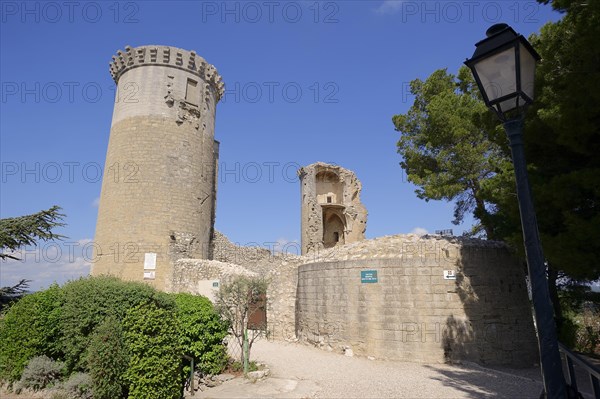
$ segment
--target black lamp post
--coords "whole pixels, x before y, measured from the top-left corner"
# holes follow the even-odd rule
[[[533,101],[535,66],[540,57],[524,37],[505,24],[496,24],[486,31],[487,38],[477,43],[475,53],[465,63],[472,71],[486,105],[494,111],[503,122],[510,143],[517,187],[517,193],[533,301],[544,388],[547,398],[565,398],[566,391],[558,345],[556,329],[547,281],[545,263],[527,173],[523,144],[523,108]]]

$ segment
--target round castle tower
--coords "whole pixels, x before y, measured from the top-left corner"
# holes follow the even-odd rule
[[[119,50],[110,65],[110,71],[117,88],[96,227],[94,263],[92,269],[92,275],[111,274],[126,280],[148,280],[158,289],[171,290],[172,263],[181,258],[208,258],[215,213],[218,142],[214,140],[214,130],[216,105],[223,94],[224,85],[215,68],[194,52],[172,47],[151,45],[132,48],[126,45],[125,52]]]

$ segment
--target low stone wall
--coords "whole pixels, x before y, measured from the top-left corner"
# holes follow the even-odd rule
[[[280,256],[276,258],[277,262],[272,265],[273,267],[267,276],[269,280],[267,317],[269,334],[271,338],[283,340],[296,340],[296,297],[298,281],[298,267],[303,262],[302,258],[294,257],[286,257]]]
[[[423,362],[438,362],[466,360],[489,365],[531,366],[538,361],[537,348],[523,270],[514,260],[505,248],[490,246],[460,247],[456,258],[409,256],[384,259],[378,259],[372,254],[371,259],[352,259],[311,263],[299,267],[298,280],[296,332],[299,339],[323,347],[335,350],[347,348],[360,355],[386,359]],[[444,279],[444,271],[453,271],[457,279]],[[377,282],[373,277],[373,271],[377,272]]]
[[[298,266],[308,260],[292,254],[285,254],[273,253],[266,248],[235,245],[222,233],[215,231],[212,242],[212,255],[215,260],[229,264],[239,264],[245,270],[270,281],[267,295],[268,301],[268,328],[270,337],[285,340],[295,340],[296,336],[295,327],[295,309]],[[189,289],[185,275],[193,275],[197,273],[193,266],[194,262],[199,266],[205,265],[206,263],[187,260],[188,267],[181,267],[186,263],[180,262],[176,271],[180,272],[177,286],[183,290]]]
[[[206,296],[214,303],[215,297],[215,292],[219,289],[221,284],[235,276],[242,275],[252,277],[258,275],[254,272],[250,271],[239,265],[211,260],[195,259],[180,259],[173,265],[172,286],[171,292],[183,292]]]
[[[301,257],[291,255],[275,254],[260,248],[240,247],[229,242],[225,236],[219,235],[220,249],[214,254],[220,259],[237,260],[241,263],[205,260],[183,259],[175,263],[173,275],[173,290],[211,296],[217,288],[213,285],[238,274],[265,277],[270,281],[268,292],[268,328],[270,336],[276,339],[299,340],[324,348],[338,351],[348,349],[359,355],[388,359],[423,362],[468,361],[492,365],[530,366],[538,361],[537,345],[525,282],[525,270],[502,243],[453,237],[402,235],[381,237],[310,253]],[[377,282],[373,281],[372,271],[377,271]]]
[[[215,230],[211,242],[211,248],[210,253],[211,259],[226,263],[242,265],[245,268],[264,276],[272,269],[273,263],[277,263],[276,256],[270,250],[256,246],[241,246],[231,242],[225,235]]]

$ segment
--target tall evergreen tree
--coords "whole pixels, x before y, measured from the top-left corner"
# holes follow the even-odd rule
[[[10,259],[19,260],[13,252],[24,246],[35,245],[37,241],[61,240],[64,236],[54,233],[53,228],[64,226],[63,219],[65,215],[60,213],[61,208],[57,206],[46,209],[34,214],[10,218],[0,219],[0,260]],[[0,287],[0,304],[6,300],[19,296],[27,292],[29,280],[22,279],[19,283],[13,286],[5,287]]]
[[[600,264],[595,257],[600,251],[600,169],[600,39],[600,1],[553,0],[552,6],[565,14],[559,22],[546,24],[530,41],[543,58],[536,71],[536,99],[526,115],[525,148],[541,237],[549,267],[549,283],[552,289],[561,274],[576,282],[600,279]],[[489,238],[505,240],[522,249],[522,239],[512,166],[505,133],[499,123],[489,119],[493,114],[485,108],[468,72],[463,67],[455,77],[444,70],[435,71],[425,82],[416,79],[410,84],[416,101],[406,114],[393,116],[394,127],[401,132],[397,150],[403,158],[401,163],[410,181],[417,185],[417,194],[420,198],[455,201],[455,222],[460,222],[466,212],[472,212]]]

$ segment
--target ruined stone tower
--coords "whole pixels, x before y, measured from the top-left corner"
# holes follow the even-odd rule
[[[110,274],[126,280],[149,280],[157,289],[170,290],[173,261],[182,258],[207,258],[214,223],[218,150],[218,142],[214,140],[214,131],[216,106],[222,95],[224,86],[215,68],[194,52],[172,47],[151,45],[134,48],[127,46],[124,52],[119,50],[110,65],[110,72],[117,86],[116,96],[101,193],[96,230],[93,275]]]
[[[353,172],[338,166],[319,162],[299,169],[298,174],[300,178],[302,202],[301,215],[301,227],[302,231],[301,240],[302,254],[323,248],[329,248],[362,240],[366,229],[367,211],[360,199],[361,184]]]

